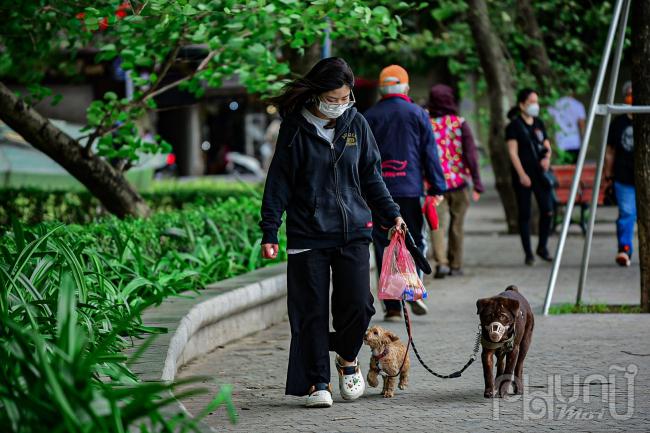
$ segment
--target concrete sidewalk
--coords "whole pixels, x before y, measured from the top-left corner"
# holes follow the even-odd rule
[[[476,299],[497,294],[510,284],[517,285],[536,310],[536,327],[524,371],[528,385],[523,399],[484,399],[480,359],[459,379],[439,380],[422,368],[412,354],[410,387],[390,399],[381,398],[378,389],[368,388],[363,398],[351,403],[341,401],[337,388],[338,379],[333,368],[334,402],[332,409],[303,409],[303,399],[283,396],[289,341],[289,326],[286,322],[228,345],[190,363],[179,372],[179,377],[202,375],[210,377],[204,385],[216,390],[218,382],[234,384],[234,399],[240,418],[238,425],[229,425],[222,409],[208,416],[205,421],[217,431],[267,432],[296,431],[386,432],[390,431],[465,432],[502,429],[510,431],[647,432],[650,428],[650,315],[570,315],[543,317],[540,313],[551,265],[539,262],[533,267],[525,267],[518,236],[505,235],[502,210],[495,195],[488,195],[472,206],[466,222],[465,257],[465,276],[425,282],[429,292],[430,315],[414,318],[414,338],[420,352],[429,365],[443,373],[454,371],[465,363],[472,350],[477,323]],[[615,209],[600,209],[585,300],[589,302],[620,304],[639,304],[639,270],[637,260],[628,270],[615,265],[616,242],[614,232]],[[583,242],[577,226],[572,225],[553,303],[574,302]],[[209,395],[186,399],[184,403],[190,412],[197,413],[209,402]],[[405,337],[404,324],[382,323],[381,307],[377,305],[378,313],[373,320]],[[365,374],[371,354],[365,345],[359,356]],[[554,253],[556,235],[549,246]]]

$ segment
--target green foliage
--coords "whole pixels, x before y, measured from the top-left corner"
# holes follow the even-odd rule
[[[436,0],[410,9],[400,14],[404,23],[397,38],[384,44],[376,45],[362,41],[352,44],[341,44],[344,55],[353,59],[356,71],[374,77],[384,65],[397,62],[413,72],[428,73],[432,67],[438,66],[438,70],[449,73],[448,79],[457,80],[462,94],[465,89],[464,77],[481,69],[476,49],[467,20],[468,4],[463,0]],[[612,14],[612,1],[596,2],[589,0],[542,0],[532,2],[544,39],[551,62],[551,66],[557,78],[550,88],[539,90],[544,102],[555,100],[560,94],[572,91],[579,95],[589,91],[592,77],[599,63],[606,32]],[[516,0],[493,1],[487,0],[488,6],[493,27],[503,42],[518,87],[535,86],[535,79],[529,70],[527,48],[536,42],[527,38],[516,24]],[[480,76],[479,91],[485,91],[485,85]],[[381,54],[381,63],[377,64],[377,54]],[[393,13],[397,13],[400,8],[392,7]],[[380,0],[376,0],[374,4],[385,4]]]
[[[277,92],[290,71],[289,65],[277,57],[282,48],[292,48],[300,53],[323,38],[325,29],[330,28],[333,37],[338,39],[365,40],[377,45],[387,38],[395,38],[401,21],[382,5],[371,7],[363,0],[187,0],[135,0],[124,2],[116,0],[50,1],[27,0],[15,3],[6,10],[3,31],[0,35],[0,76],[8,77],[27,85],[31,92],[27,97],[34,101],[53,93],[41,84],[46,74],[63,76],[73,79],[80,74],[75,62],[81,49],[91,48],[98,49],[97,61],[111,61],[119,57],[123,68],[133,79],[135,90],[132,100],[118,98],[115,93],[109,92],[91,104],[87,112],[87,127],[91,138],[99,138],[97,152],[103,156],[130,161],[137,160],[137,150],[148,152],[165,150],[158,145],[144,143],[137,135],[135,121],[148,110],[156,109],[155,96],[174,86],[187,91],[200,98],[208,87],[219,88],[223,81],[235,76],[251,92],[266,94]],[[182,47],[200,45],[207,47],[201,59],[180,59],[178,55]],[[173,83],[164,80],[171,66],[184,76]],[[401,9],[407,8],[409,4],[401,2]]]
[[[0,201],[3,205],[0,209],[0,227],[10,225],[12,217],[25,224],[32,225],[46,221],[55,221],[71,224],[84,224],[89,223],[107,215],[97,199],[86,191],[78,192],[59,190],[47,190],[31,188],[22,188],[18,189],[0,189]],[[195,205],[211,205],[224,198],[242,196],[261,196],[261,191],[257,185],[216,181],[204,179],[184,182],[168,180],[156,181],[149,190],[141,191],[142,196],[153,211],[169,211]]]
[[[188,431],[197,422],[181,414],[163,415],[161,408],[174,401],[167,393],[177,385],[139,382],[129,369],[127,358],[122,353],[132,339],[163,330],[143,326],[140,315],[142,310],[182,291],[199,289],[209,282],[224,279],[265,265],[260,256],[260,231],[256,223],[260,202],[257,197],[243,197],[220,200],[211,206],[198,206],[184,210],[158,213],[146,220],[110,218],[96,224],[63,226],[49,223],[30,228],[17,224],[0,241],[0,424],[13,431],[91,432],[121,432],[140,427],[145,431]],[[230,388],[225,386],[209,407],[226,404],[232,418],[236,417],[230,398]],[[287,259],[285,252],[274,262]],[[201,391],[193,387],[187,395]],[[286,246],[286,238],[282,234],[281,243]]]

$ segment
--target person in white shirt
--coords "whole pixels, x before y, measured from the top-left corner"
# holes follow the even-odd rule
[[[586,114],[584,105],[573,97],[573,95],[569,95],[558,99],[554,105],[548,109],[558,127],[555,138],[557,146],[563,151],[568,152],[571,156],[571,163],[575,163],[579,152],[584,134]]]

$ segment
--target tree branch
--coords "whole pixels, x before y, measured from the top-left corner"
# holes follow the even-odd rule
[[[152,98],[169,90],[179,85],[184,82],[192,79],[200,72],[206,68],[210,60],[222,51],[222,49],[211,51],[201,62],[197,68],[190,74],[184,77],[166,85],[145,95],[140,99],[143,101]]]
[[[181,38],[179,38],[176,45],[170,54],[167,61],[164,65],[156,81],[152,86],[151,89],[156,89],[160,84],[167,74],[171,68],[180,50],[180,45]]]

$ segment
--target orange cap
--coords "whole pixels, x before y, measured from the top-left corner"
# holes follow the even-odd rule
[[[379,87],[394,85],[399,84],[408,84],[409,80],[408,74],[406,70],[402,67],[398,65],[390,65],[382,70],[379,77]]]

